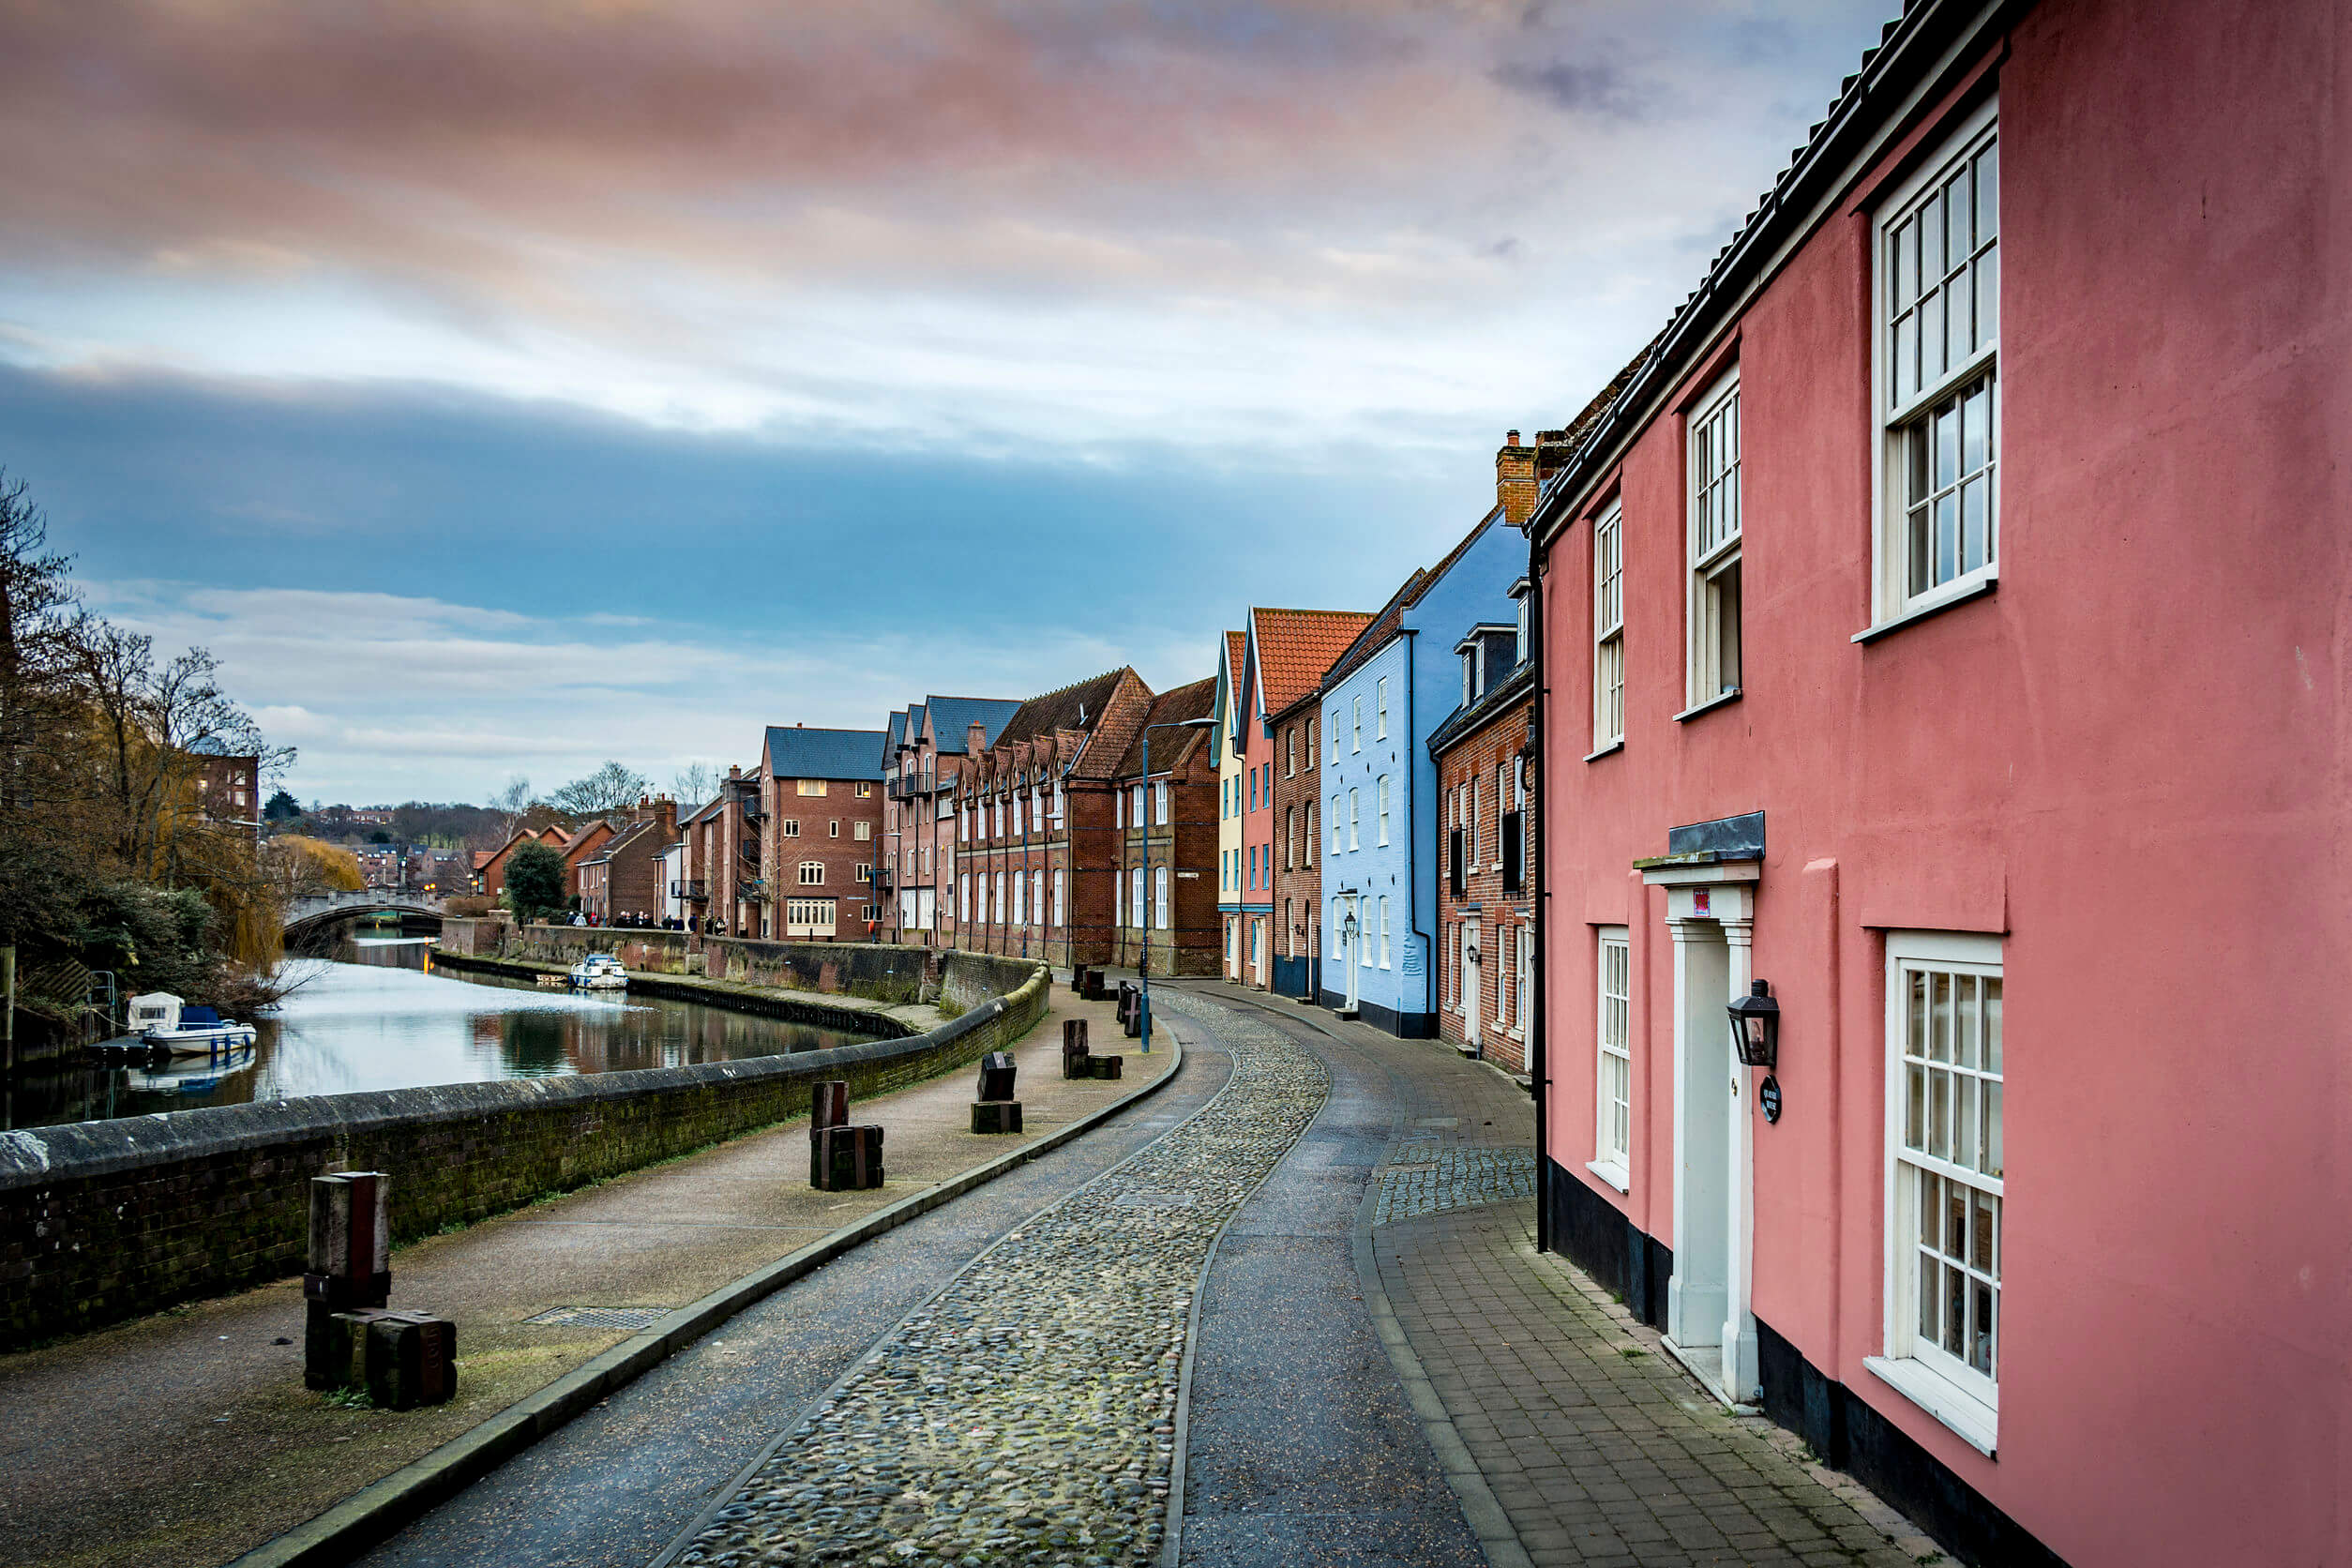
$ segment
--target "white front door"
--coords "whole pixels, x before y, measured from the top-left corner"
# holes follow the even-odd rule
[[[1474,1051],[1481,1047],[1481,1019],[1483,990],[1483,959],[1480,917],[1471,915],[1465,918],[1462,928],[1461,1000],[1464,1010],[1466,1044]]]
[[[1753,1164],[1751,1070],[1740,1066],[1731,1049],[1726,1004],[1746,989],[1753,905],[1749,885],[1670,889],[1668,923],[1674,944],[1675,1142],[1674,1271],[1668,1289],[1666,1336],[1678,1353],[1728,1402],[1750,1405],[1759,1397],[1756,1333],[1751,1304]]]
[[[1360,975],[1365,935],[1363,930],[1357,898],[1349,898],[1342,917],[1341,931],[1347,931],[1349,918],[1353,917],[1356,922],[1356,940],[1351,945],[1343,940],[1341,962],[1345,972],[1345,991],[1347,1010],[1353,1011],[1358,1008],[1360,1000]]]

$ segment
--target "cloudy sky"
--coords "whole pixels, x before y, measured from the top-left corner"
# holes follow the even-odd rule
[[[1215,633],[1253,603],[1372,607],[1492,505],[1492,453],[1506,430],[1560,424],[1663,323],[1872,41],[1894,0],[1685,4],[1474,0],[0,0],[0,464],[31,482],[96,606],[172,643],[210,646],[276,741],[302,751],[289,784],[307,800],[479,799],[518,772],[549,788],[613,755],[663,780],[685,761],[751,761],[763,722],[872,727],[927,691],[1019,697],[1130,661],[1162,687],[1210,673]]]

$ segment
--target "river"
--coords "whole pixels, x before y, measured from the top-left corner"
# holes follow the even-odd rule
[[[358,937],[339,944],[337,958],[291,958],[283,973],[295,987],[274,1012],[254,1018],[259,1041],[226,1070],[190,1058],[165,1069],[80,1062],[60,1071],[30,1073],[8,1088],[0,1126],[33,1126],[290,1097],[457,1082],[568,1075],[768,1056],[853,1043],[869,1037],[664,999],[596,997],[539,989],[529,982],[430,969],[430,938]]]

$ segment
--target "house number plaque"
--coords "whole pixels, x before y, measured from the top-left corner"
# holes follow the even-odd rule
[[[1767,1075],[1759,1088],[1758,1097],[1767,1123],[1776,1123],[1780,1118],[1782,1108],[1782,1094],[1776,1078]]]

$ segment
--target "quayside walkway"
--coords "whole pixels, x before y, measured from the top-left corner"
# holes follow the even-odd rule
[[[1157,1018],[1185,1043],[1185,1072],[1165,1092],[1081,1141],[913,1222],[768,1299],[396,1537],[365,1560],[380,1568],[449,1564],[896,1565],[1124,1564],[1289,1565],[1368,1568],[1732,1563],[1897,1566],[1935,1560],[1936,1549],[1859,1487],[1805,1461],[1788,1435],[1707,1400],[1622,1313],[1560,1259],[1531,1253],[1531,1105],[1515,1083],[1438,1044],[1404,1041],[1219,985],[1154,986]]]
[[[978,1138],[968,1131],[975,1067],[852,1106],[854,1118],[884,1124],[887,1186],[869,1192],[817,1192],[808,1187],[806,1123],[797,1122],[600,1184],[394,1252],[392,1304],[430,1309],[457,1322],[459,1397],[448,1406],[399,1413],[340,1407],[302,1386],[303,1306],[298,1277],[0,1358],[0,1561],[204,1568],[230,1560],[426,1455],[679,1308],[875,1213],[1038,1140],[1147,1085],[1168,1066],[1167,1052],[1144,1059],[1119,1038],[1111,1005],[1079,1002],[1060,987],[1048,1014],[1016,1049],[1024,1134]],[[1063,1018],[1085,1017],[1098,1051],[1126,1050],[1123,1080],[1063,1080],[1059,1063]],[[855,1250],[831,1268],[854,1273],[867,1266]]]

